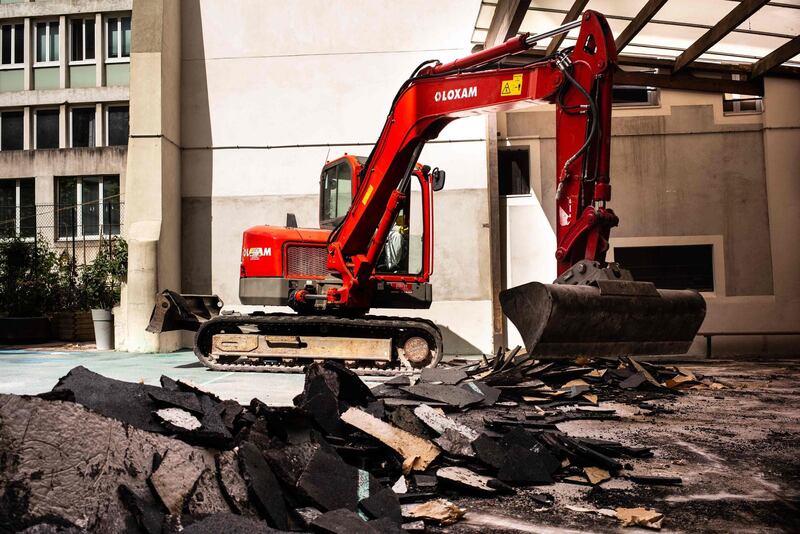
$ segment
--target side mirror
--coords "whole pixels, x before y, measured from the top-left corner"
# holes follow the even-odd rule
[[[442,170],[437,167],[433,169],[431,176],[432,176],[432,185],[433,191],[439,191],[443,189],[445,184],[446,172]]]

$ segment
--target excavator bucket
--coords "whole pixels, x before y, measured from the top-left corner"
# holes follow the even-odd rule
[[[612,357],[638,355],[679,354],[687,352],[704,319],[706,306],[703,298],[695,290],[658,290],[652,283],[627,280],[596,280],[586,285],[528,283],[500,292],[500,301],[504,313],[518,329],[529,353],[546,357]]]
[[[215,295],[180,294],[169,290],[164,290],[158,297],[156,304],[151,315],[150,321],[146,329],[148,332],[157,333],[179,330],[196,331],[202,323],[218,315],[223,305],[222,301]]]

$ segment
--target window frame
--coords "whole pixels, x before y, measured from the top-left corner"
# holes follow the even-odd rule
[[[500,198],[526,198],[531,197],[534,193],[532,181],[531,148],[527,145],[510,145],[506,146],[498,147],[497,151],[498,153],[498,167],[499,167],[500,152],[515,152],[513,151],[524,152],[527,154],[528,168],[528,193],[499,194]],[[498,168],[498,190],[499,192],[499,184],[500,180]]]
[[[104,60],[106,64],[130,63],[130,55],[126,56],[122,56],[122,42],[123,38],[122,29],[122,19],[125,18],[131,19],[131,35],[132,33],[132,20],[131,13],[125,14],[107,14],[104,17],[104,34],[103,38],[104,54]],[[110,20],[116,20],[117,29],[120,37],[118,56],[112,57],[108,54],[108,49],[110,34]]]
[[[75,105],[69,107],[69,124],[68,131],[69,137],[68,142],[69,148],[96,148],[99,146],[97,137],[98,125],[97,121],[98,121],[96,109],[96,105]],[[94,145],[90,145],[86,147],[78,147],[74,146],[73,137],[73,111],[77,109],[89,109],[93,110],[95,114],[94,121]]]
[[[97,30],[95,16],[91,15],[92,16],[77,16],[68,18],[68,46],[69,50],[68,61],[68,66],[91,65],[95,65],[97,62],[97,55],[98,53],[96,45],[95,48],[94,58],[90,59],[85,59],[86,53],[86,34],[85,29],[82,28],[82,46],[84,59],[78,60],[72,60],[73,51],[72,46],[73,23],[80,20],[83,27],[86,21],[91,21],[95,26],[94,30],[95,34],[95,46],[96,44],[96,40]]]
[[[5,21],[0,25],[0,36],[2,33],[2,28],[5,26],[12,26],[11,49],[11,57],[12,63],[6,64],[2,64],[2,40],[0,37],[0,70],[14,70],[23,69],[25,64],[24,49],[22,61],[18,63],[14,62],[16,47],[16,38],[17,26],[22,26],[23,38],[23,48],[24,46],[24,22],[21,20],[13,20]]]
[[[25,113],[24,108],[18,107],[11,107],[7,108],[3,108],[0,112],[0,152],[4,152],[20,150],[25,150]],[[2,149],[2,136],[3,122],[2,113],[18,112],[22,113],[23,128],[22,137],[22,148],[18,149]]]
[[[34,186],[34,208],[36,208],[36,193],[35,178],[31,177],[21,177],[23,178],[3,179],[0,181],[5,182],[13,181],[15,185],[15,235],[12,237],[6,237],[0,236],[0,241],[14,239],[19,239],[28,242],[33,242],[36,238],[36,231],[33,236],[20,237],[21,225],[21,181],[26,180],[30,180]],[[34,218],[37,216],[36,211],[34,211]],[[35,223],[34,228],[38,229]]]
[[[130,138],[130,102],[121,102],[117,103],[107,103],[103,105],[104,113],[104,147],[115,146],[127,146],[128,143],[117,145],[111,145],[109,141],[110,131],[110,127],[109,112],[111,107],[128,107],[129,124],[128,129],[129,130],[128,139]]]
[[[60,107],[42,107],[38,108],[32,109],[33,116],[32,139],[31,145],[34,150],[54,150],[61,149],[61,137],[60,133],[61,123],[61,118]],[[38,111],[59,111],[58,116],[59,122],[57,130],[58,142],[58,146],[54,148],[40,148],[38,145]]]
[[[647,247],[679,245],[712,245],[712,266],[714,285],[714,292],[701,292],[704,298],[712,298],[723,297],[727,296],[725,262],[725,249],[723,236],[719,234],[709,234],[705,235],[675,236],[674,235],[637,237],[610,237],[606,261],[615,262],[615,248],[620,247]]]
[[[612,108],[635,108],[660,107],[660,92],[659,88],[650,86],[618,84],[619,85],[613,85],[612,92],[613,93],[613,88],[626,89],[644,89],[647,93],[647,102],[613,102],[613,94],[612,95]]]
[[[33,54],[33,67],[49,67],[60,66],[60,59],[62,55],[62,51],[60,45],[60,37],[61,29],[59,26],[59,34],[58,51],[59,59],[53,60],[50,56],[50,52],[51,24],[61,25],[59,19],[32,19],[34,45],[32,50]],[[42,23],[46,24],[46,37],[47,49],[46,53],[47,59],[46,61],[37,61],[38,56],[39,36],[39,32],[38,25]]]
[[[76,180],[76,219],[75,224],[76,230],[75,241],[97,241],[104,239],[121,236],[122,230],[122,224],[121,219],[119,225],[119,233],[103,233],[104,225],[104,179],[113,177],[117,178],[121,191],[121,179],[120,175],[110,174],[99,174],[97,175],[87,175],[81,176],[67,175],[55,177],[55,203],[56,201],[55,211],[60,213],[62,206],[58,202],[62,179],[73,178]],[[101,178],[98,182],[98,205],[100,209],[98,211],[98,233],[87,235],[83,233],[83,180],[86,178]],[[56,218],[55,225],[55,242],[72,242],[73,236],[59,236],[59,222]],[[120,192],[118,204],[121,205],[121,194]]]

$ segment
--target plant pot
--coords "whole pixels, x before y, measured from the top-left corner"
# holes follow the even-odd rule
[[[99,350],[113,350],[113,317],[111,310],[101,309],[92,309],[91,311],[94,328],[96,348]]]

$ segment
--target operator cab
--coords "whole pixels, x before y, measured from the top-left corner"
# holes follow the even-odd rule
[[[430,238],[433,217],[432,202],[432,193],[435,181],[443,183],[444,174],[430,173],[430,168],[426,166],[416,165],[413,174],[415,179],[410,180],[410,191],[399,211],[388,235],[384,249],[380,256],[376,266],[376,273],[384,279],[393,275],[407,277],[421,277],[432,270],[432,244]],[[367,158],[356,156],[346,155],[327,164],[322,171],[320,181],[319,227],[332,230],[342,222],[351,204],[360,180],[359,174]]]

